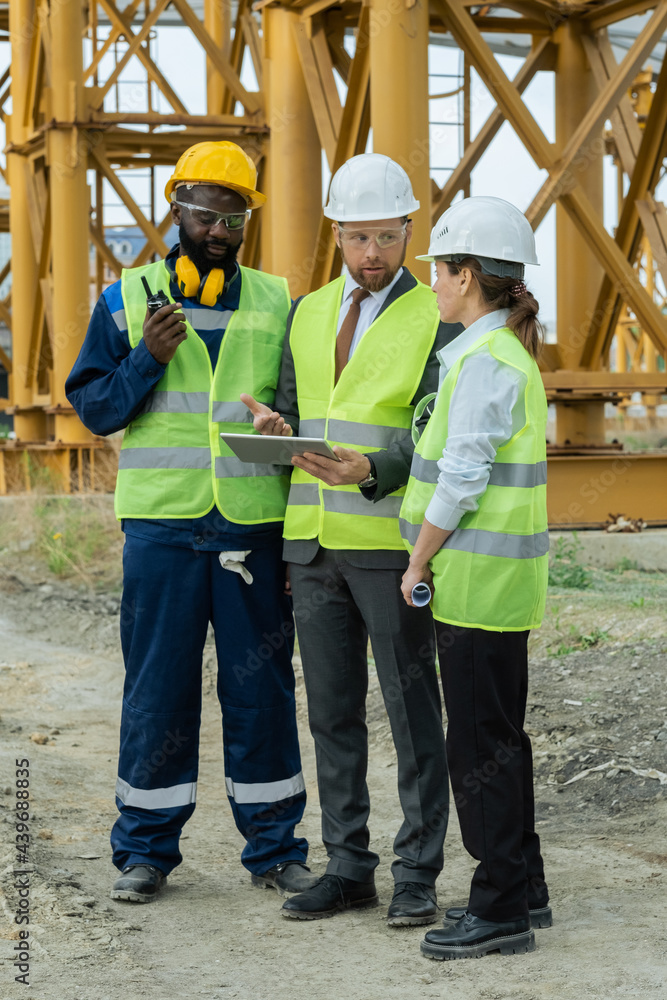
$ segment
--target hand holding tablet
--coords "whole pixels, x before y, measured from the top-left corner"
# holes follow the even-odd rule
[[[290,465],[293,457],[304,455],[306,452],[322,456],[335,462],[341,461],[325,439],[290,437],[280,435],[244,434],[221,432],[221,438],[242,461],[253,463],[270,463]]]

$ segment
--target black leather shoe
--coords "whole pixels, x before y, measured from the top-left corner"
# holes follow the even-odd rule
[[[552,926],[552,911],[550,906],[546,905],[541,907],[531,908],[529,911],[531,926],[534,929],[540,929],[547,928]],[[445,913],[445,919],[453,921],[459,920],[466,913],[466,907],[462,905],[448,908]]]
[[[124,900],[140,903],[152,902],[166,883],[167,879],[163,872],[151,865],[136,864],[126,867],[114,883],[111,892],[111,899]]]
[[[449,960],[463,958],[478,958],[493,952],[506,955],[529,952],[535,950],[535,937],[528,917],[510,921],[502,922],[488,921],[466,912],[456,923],[428,932],[421,944],[421,953],[427,957],[438,960]]]
[[[387,923],[391,926],[401,926],[422,925],[432,923],[436,920],[438,909],[435,888],[424,884],[413,882],[396,882],[393,897],[387,913]]]
[[[311,888],[317,883],[318,879],[305,864],[294,861],[287,861],[277,864],[261,875],[251,875],[251,881],[254,886],[265,888],[275,888],[279,895],[283,897],[287,896],[291,893],[301,893]]]
[[[304,920],[312,920],[330,917],[341,911],[351,908],[369,908],[379,906],[374,882],[360,882],[335,875],[326,874],[317,880],[316,884],[308,890],[290,898],[282,906],[281,913],[286,917]]]

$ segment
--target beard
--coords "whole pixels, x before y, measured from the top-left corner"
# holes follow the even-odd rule
[[[347,268],[350,275],[360,287],[370,292],[378,292],[385,288],[391,283],[403,264],[406,256],[407,243],[404,244],[400,260],[393,268],[388,265],[379,257],[367,263],[385,269],[374,275],[365,275],[361,268],[353,267],[347,259],[343,247],[340,248],[343,261]]]
[[[220,240],[208,239],[197,243],[189,236],[182,223],[179,227],[179,239],[181,251],[190,258],[202,276],[216,268],[223,269],[226,279],[231,278],[235,272],[237,256],[243,241],[235,245]],[[225,253],[220,256],[213,256],[207,252],[207,244],[225,248]]]

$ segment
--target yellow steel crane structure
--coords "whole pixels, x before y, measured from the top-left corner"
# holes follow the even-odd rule
[[[469,192],[471,174],[507,121],[544,178],[526,212],[535,229],[555,204],[557,244],[557,342],[546,346],[542,364],[547,396],[557,404],[556,433],[549,450],[549,515],[552,525],[601,525],[613,509],[654,524],[667,523],[667,456],[664,452],[626,453],[605,441],[604,406],[640,391],[654,401],[667,391],[667,322],[663,305],[640,265],[648,248],[662,275],[667,276],[667,217],[657,192],[667,151],[667,3],[644,0],[509,0],[491,4],[460,0],[206,0],[13,0],[0,5],[0,37],[11,45],[11,68],[0,81],[0,105],[7,128],[6,177],[11,191],[12,303],[0,302],[0,318],[12,323],[12,353],[0,353],[0,364],[11,370],[9,407],[17,436],[0,444],[0,493],[29,488],[36,471],[49,469],[54,486],[66,491],[107,488],[99,460],[105,444],[85,431],[66,399],[63,385],[84,337],[92,304],[108,273],[120,275],[121,264],[105,241],[105,190],[113,189],[146,239],[133,264],[165,255],[169,215],[139,203],[132,191],[132,172],[171,166],[188,144],[205,139],[233,139],[254,156],[269,203],[252,217],[243,250],[244,263],[287,276],[294,296],[330,281],[338,266],[328,222],[321,217],[323,160],[331,173],[349,157],[371,147],[403,163],[422,206],[414,222],[414,246],[427,247],[431,224],[460,192]],[[429,156],[429,41],[456,44],[464,54],[464,153],[441,187],[433,181]],[[522,96],[537,73],[552,73],[555,81],[555,141],[549,141]],[[155,33],[164,24],[177,25],[199,44],[199,66],[179,58],[168,68],[155,59]],[[603,157],[611,142],[619,173],[619,221],[613,236],[603,225]],[[124,109],[109,100],[129,64],[142,68],[145,98]],[[490,92],[496,107],[473,139],[471,129],[471,69]],[[206,70],[206,108],[189,111],[179,93],[186,75]],[[497,38],[523,41],[526,59],[512,80],[495,53]],[[644,110],[631,102],[632,88],[650,60],[652,67]],[[627,50],[618,61],[609,32],[631,23]],[[428,266],[415,261],[414,272],[428,282]],[[623,363],[613,347],[624,336]],[[616,335],[629,317],[634,332]]]

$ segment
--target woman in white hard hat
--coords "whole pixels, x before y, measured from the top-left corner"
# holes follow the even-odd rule
[[[497,950],[504,954],[532,951],[535,945],[533,928],[552,924],[538,836],[535,832],[531,745],[524,728],[527,686],[527,641],[530,628],[539,627],[544,610],[548,568],[548,540],[546,502],[546,397],[535,359],[541,345],[538,304],[524,283],[524,264],[537,264],[533,231],[522,212],[499,198],[477,196],[453,205],[433,227],[429,254],[418,259],[436,262],[435,292],[442,321],[463,324],[465,330],[440,352],[440,385],[430,420],[417,446],[401,514],[401,532],[412,557],[401,588],[407,604],[412,604],[412,588],[419,583],[430,585],[448,722],[447,756],[464,845],[477,862],[467,906],[450,908],[443,928],[429,932],[421,945],[423,954],[438,959],[481,956]]]

